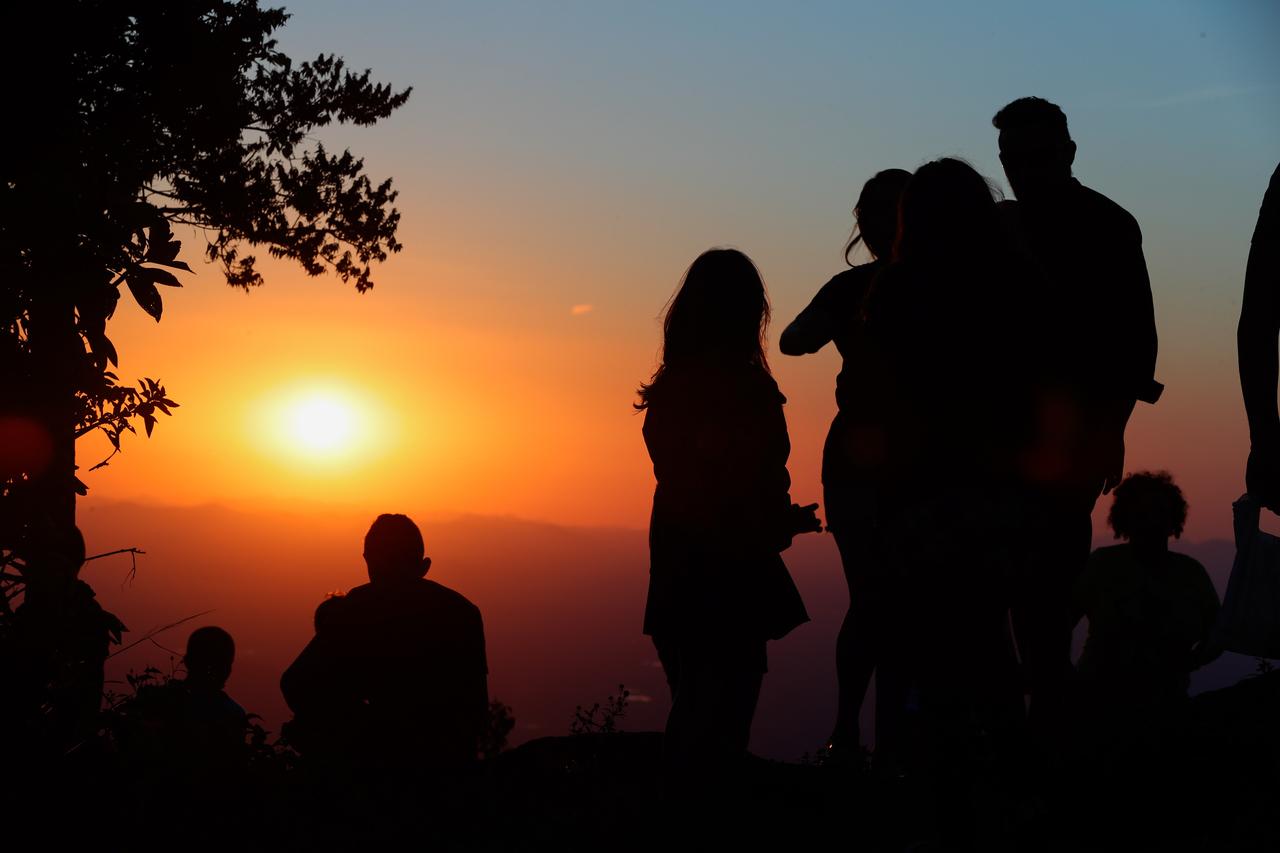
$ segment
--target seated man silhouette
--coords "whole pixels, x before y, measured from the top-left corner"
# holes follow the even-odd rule
[[[295,716],[287,736],[304,754],[340,764],[408,770],[455,768],[473,761],[488,718],[487,669],[480,611],[462,595],[423,577],[430,567],[419,528],[405,515],[381,514],[365,536],[364,551],[370,582],[325,600],[315,613],[315,636],[281,678],[281,689]]]
[[[125,710],[127,724],[122,745],[132,758],[150,766],[163,766],[197,776],[210,770],[228,770],[243,766],[247,758],[246,737],[249,721],[244,709],[226,693],[225,686],[232,670],[235,652],[234,639],[220,627],[208,626],[195,630],[189,637],[183,662],[187,677],[172,679],[162,684],[144,686]]]

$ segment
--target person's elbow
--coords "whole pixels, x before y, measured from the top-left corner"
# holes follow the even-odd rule
[[[793,323],[783,331],[779,339],[778,345],[780,353],[790,356],[798,356],[808,354],[813,351],[805,348],[803,336]]]

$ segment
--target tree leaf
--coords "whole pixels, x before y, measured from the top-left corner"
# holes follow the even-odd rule
[[[114,345],[105,334],[96,336],[91,342],[95,353],[104,356],[111,365],[118,367],[118,354]]]
[[[160,321],[163,307],[161,298],[158,289],[148,280],[132,275],[126,282],[136,301],[142,309],[158,322]]]
[[[144,259],[149,262],[165,263],[174,261],[180,251],[182,243],[179,241],[171,239],[165,242],[161,243],[152,242],[149,246]]]
[[[178,279],[171,273],[163,269],[149,267],[145,267],[140,269],[144,277],[153,284],[157,284],[174,287],[180,287],[182,286]]]

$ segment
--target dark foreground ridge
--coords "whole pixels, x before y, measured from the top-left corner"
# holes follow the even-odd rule
[[[129,846],[224,845],[233,848],[311,849],[360,844],[374,849],[412,839],[416,846],[455,850],[594,849],[689,849],[738,841],[803,847],[835,834],[856,850],[941,850],[921,783],[911,776],[891,778],[860,762],[776,762],[753,757],[693,798],[674,799],[663,790],[662,735],[657,732],[592,732],[537,739],[450,775],[357,775],[307,763],[282,744],[260,744],[248,766],[233,772],[185,777],[125,763],[104,739],[29,774],[7,774],[30,782],[11,791],[12,814],[78,816],[44,824],[56,835],[101,833],[104,826],[138,834]],[[1272,805],[1280,794],[1280,733],[1272,722],[1280,715],[1280,672],[1265,672],[1231,687],[1197,696],[1149,741],[1138,740],[1106,756],[1071,762],[1058,769],[1054,802],[1000,783],[977,743],[962,774],[977,819],[980,850],[1189,850],[1276,849],[1280,836]]]

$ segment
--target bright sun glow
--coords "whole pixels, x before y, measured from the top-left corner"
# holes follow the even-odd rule
[[[376,435],[374,405],[360,394],[339,386],[326,384],[318,386],[308,385],[272,395],[263,414],[269,422],[268,432],[272,440],[268,446],[277,453],[281,449],[310,463],[348,463],[375,451],[380,440]]]
[[[317,395],[301,399],[292,406],[289,418],[290,432],[303,447],[316,452],[329,452],[347,449],[351,442],[354,430],[354,420],[352,408],[348,402],[332,396]]]

